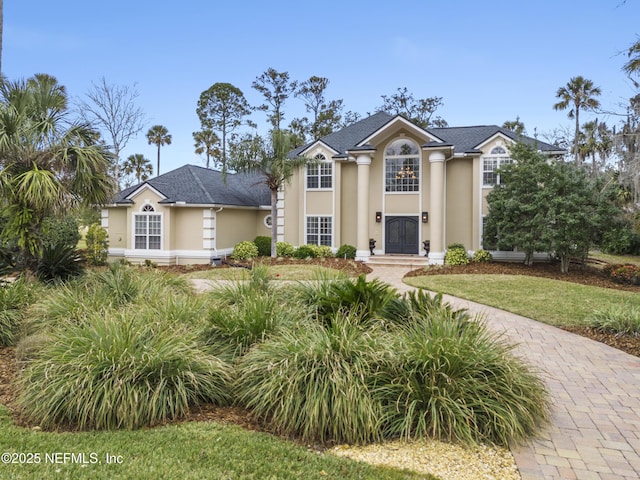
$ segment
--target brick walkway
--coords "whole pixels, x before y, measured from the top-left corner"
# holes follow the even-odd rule
[[[551,422],[537,438],[511,448],[523,480],[553,479],[604,480],[636,480],[640,478],[640,359],[602,344],[520,316],[482,305],[453,297],[445,296],[446,300],[459,308],[467,308],[470,312],[484,314],[489,328],[505,333],[507,338],[518,345],[516,352],[544,371],[543,377],[551,394],[553,402]],[[403,292],[411,288],[401,282],[408,269],[395,267],[376,267],[369,277],[379,278]]]

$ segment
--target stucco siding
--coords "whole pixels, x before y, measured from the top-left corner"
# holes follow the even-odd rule
[[[306,211],[307,215],[333,215],[333,191],[306,191]]]
[[[173,208],[174,229],[174,240],[171,245],[172,250],[203,250],[203,217],[202,208]]]
[[[340,205],[340,225],[341,233],[339,241],[336,239],[337,245],[349,244],[355,246],[357,233],[356,229],[357,221],[357,167],[355,163],[351,162],[344,162],[341,167],[341,195],[342,201]]]
[[[446,243],[445,247],[452,243],[462,243],[468,250],[473,247],[472,235],[473,201],[473,163],[471,159],[454,159],[447,162],[446,169]]]
[[[127,242],[127,212],[126,208],[108,208],[108,225],[107,229],[108,233],[109,246],[115,248],[126,248]]]
[[[226,208],[217,213],[217,250],[232,248],[238,243],[246,240],[253,241],[256,236],[256,226],[258,214],[262,217],[264,214],[255,210]]]

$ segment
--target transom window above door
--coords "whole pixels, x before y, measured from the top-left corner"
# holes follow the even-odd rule
[[[389,144],[385,151],[385,192],[415,192],[419,191],[420,172],[420,151],[417,144],[411,140],[402,138],[394,141]]]

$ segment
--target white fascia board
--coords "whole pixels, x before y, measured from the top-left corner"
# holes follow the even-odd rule
[[[306,148],[300,152],[300,156],[304,156],[307,152],[311,151],[316,148],[323,148],[327,150],[333,154],[331,155],[336,155],[340,153],[321,140],[317,140]]]
[[[371,140],[387,129],[393,128],[400,124],[408,129],[418,136],[427,138],[431,141],[440,142],[444,141],[430,133],[426,130],[419,127],[403,117],[398,115],[381,127],[372,133],[355,146],[362,146],[371,142]]]
[[[496,133],[489,137],[479,144],[474,147],[474,149],[481,149],[488,144],[498,138],[502,139],[509,143],[514,144],[516,143],[516,141],[507,136],[500,132],[496,132]]]
[[[148,189],[150,190],[159,196],[163,199],[166,199],[167,197],[159,191],[147,183],[145,183],[126,197],[127,201],[131,199],[135,196]]]

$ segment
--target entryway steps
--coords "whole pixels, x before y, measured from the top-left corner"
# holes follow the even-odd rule
[[[428,265],[429,263],[428,257],[415,255],[374,255],[369,257],[367,263],[372,266],[398,266],[419,268]]]

